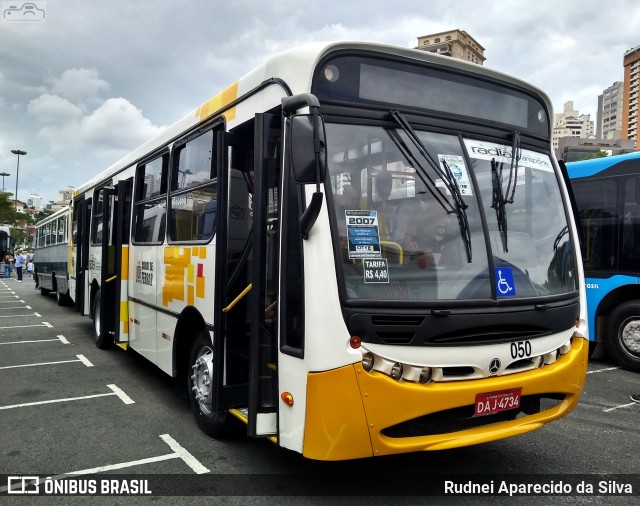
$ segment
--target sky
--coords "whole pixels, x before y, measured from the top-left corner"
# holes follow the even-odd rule
[[[278,51],[313,41],[353,40],[386,43],[404,47],[415,47],[420,36],[458,28],[466,31],[485,48],[486,66],[525,80],[544,90],[551,98],[555,112],[562,112],[564,103],[572,99],[575,109],[596,119],[597,95],[616,81],[623,80],[623,52],[640,45],[640,3],[636,0],[411,0],[181,0],[0,0],[0,171],[11,174],[5,178],[5,189],[15,194],[17,156],[11,153],[12,148],[28,152],[19,159],[18,200],[25,201],[32,194],[39,194],[45,202],[58,199],[58,190],[78,186],[191,111]],[[44,18],[41,22],[21,23],[5,20],[28,3],[36,4]]]

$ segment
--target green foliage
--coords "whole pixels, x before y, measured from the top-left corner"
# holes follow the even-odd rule
[[[0,224],[13,224],[19,217],[23,216],[23,213],[16,213],[15,209],[15,205],[11,198],[13,194],[8,192],[0,193]]]
[[[598,151],[590,155],[584,157],[579,160],[586,160],[599,158],[608,157],[608,153],[605,152],[601,150]]]

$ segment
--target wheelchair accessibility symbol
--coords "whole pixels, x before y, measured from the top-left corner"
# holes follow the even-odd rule
[[[495,278],[497,293],[496,291],[498,297],[506,297],[515,296],[516,292],[512,268],[502,267],[498,268],[495,268]]]

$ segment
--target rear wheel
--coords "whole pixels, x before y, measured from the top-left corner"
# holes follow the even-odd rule
[[[606,339],[606,345],[609,352],[613,359],[621,366],[631,370],[640,371],[640,301],[632,301],[620,305],[609,315],[608,331]]]
[[[215,387],[215,382],[213,374],[213,362],[214,356],[212,343],[207,332],[203,330],[196,339],[191,350],[188,373],[188,393],[192,411],[201,430],[212,437],[219,438],[229,435],[230,427],[230,415],[225,411],[213,411]]]
[[[113,342],[113,336],[107,332],[105,332],[102,328],[100,313],[100,291],[98,291],[94,297],[93,308],[93,320],[94,334],[96,346],[100,349],[107,349]]]
[[[68,299],[66,295],[56,291],[56,297],[57,305],[60,306],[66,306],[67,304]]]

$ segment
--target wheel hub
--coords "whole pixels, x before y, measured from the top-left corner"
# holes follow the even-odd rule
[[[621,339],[625,347],[632,353],[640,355],[640,319],[628,319],[623,325],[621,333]]]
[[[212,414],[213,370],[213,351],[209,348],[205,347],[200,352],[192,368],[193,372],[191,376],[192,382],[192,389],[195,398],[199,403],[201,411],[205,414]]]

